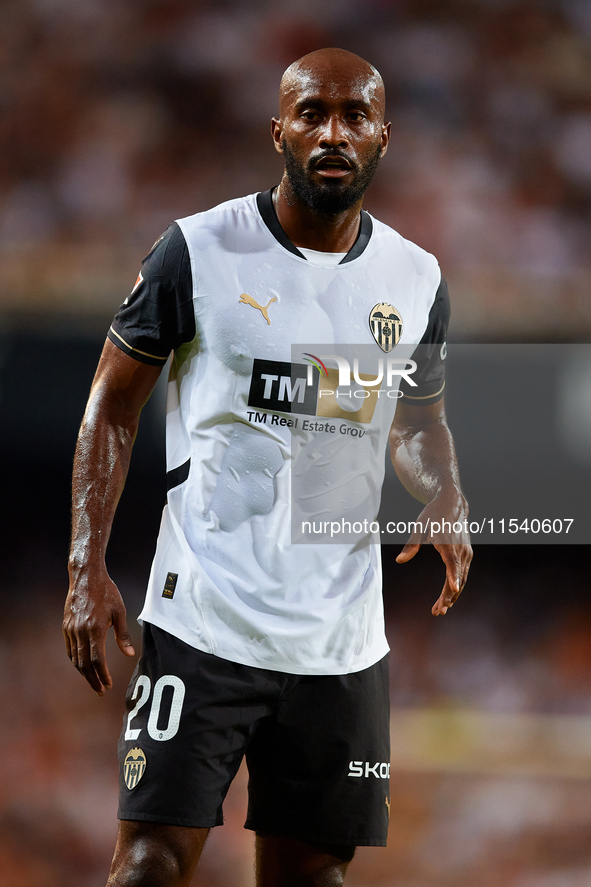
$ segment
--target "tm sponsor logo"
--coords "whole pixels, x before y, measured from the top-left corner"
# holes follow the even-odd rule
[[[304,351],[306,364],[254,359],[248,401],[248,406],[257,409],[367,423],[371,421],[377,401],[380,397],[398,399],[401,395],[399,388],[401,379],[416,388],[416,382],[411,378],[417,367],[416,361],[400,359],[378,360],[377,373],[373,375],[360,373],[358,358],[353,359],[352,365],[346,358],[334,354],[317,356]],[[336,363],[336,368],[325,366],[325,360]]]

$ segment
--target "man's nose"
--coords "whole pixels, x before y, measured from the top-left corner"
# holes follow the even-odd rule
[[[332,115],[326,121],[320,133],[319,144],[322,147],[328,147],[332,148],[339,147],[345,148],[349,143],[347,129],[342,119],[337,115]]]

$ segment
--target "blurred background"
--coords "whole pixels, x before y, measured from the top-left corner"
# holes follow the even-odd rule
[[[116,828],[116,742],[131,665],[110,645],[115,688],[105,699],[96,698],[65,658],[59,626],[66,586],[70,470],[77,429],[109,320],[135,281],[141,259],[171,220],[276,183],[281,170],[267,131],[281,73],[292,60],[317,47],[336,44],[359,53],[379,67],[386,84],[394,138],[365,204],[371,212],[437,255],[453,296],[452,340],[462,343],[589,343],[591,326],[591,4],[586,0],[253,0],[249,4],[228,0],[4,0],[0,5],[0,401],[2,413],[3,520],[0,603],[0,887],[101,887],[106,879]],[[387,850],[360,850],[347,878],[351,887],[579,887],[591,883],[591,614],[588,545],[522,546],[478,546],[468,589],[446,619],[434,620],[429,613],[444,578],[437,554],[428,548],[403,568],[395,564],[396,546],[384,548],[385,598],[392,657],[392,829]],[[162,388],[146,406],[130,476],[114,527],[109,566],[125,597],[132,626],[141,603],[164,495]],[[245,777],[242,773],[226,803],[227,824],[210,838],[195,885],[246,887],[252,884],[252,835],[243,830]],[[559,407],[570,416],[569,482],[583,490],[589,479],[591,376],[587,350],[577,353]]]

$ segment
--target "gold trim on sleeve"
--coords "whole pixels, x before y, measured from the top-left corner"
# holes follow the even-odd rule
[[[126,347],[132,351],[152,359],[160,360],[164,362],[169,358],[167,357],[163,357],[158,355],[154,355],[140,350],[130,345],[114,330],[111,325],[110,330]]]
[[[433,393],[429,395],[421,396],[414,396],[404,393],[403,396],[404,399],[420,400],[433,398],[442,393],[445,387],[445,380],[443,384],[438,391]]]

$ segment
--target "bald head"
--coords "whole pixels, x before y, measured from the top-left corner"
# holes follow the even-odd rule
[[[354,53],[338,48],[324,48],[307,54],[290,65],[284,73],[280,84],[279,99],[279,113],[282,118],[287,108],[291,106],[308,92],[312,92],[321,85],[336,96],[344,90],[356,92],[364,97],[369,104],[373,105],[379,117],[383,122],[385,110],[385,92],[382,78],[375,67]]]
[[[277,205],[285,217],[286,206],[304,208],[325,220],[349,213],[352,226],[358,225],[358,217],[364,193],[372,178],[381,157],[385,154],[390,136],[390,124],[384,122],[385,97],[382,78],[373,66],[355,54],[342,49],[328,48],[309,53],[291,65],[282,77],[280,91],[280,116],[270,123],[275,148],[284,158],[284,172],[278,192]]]

